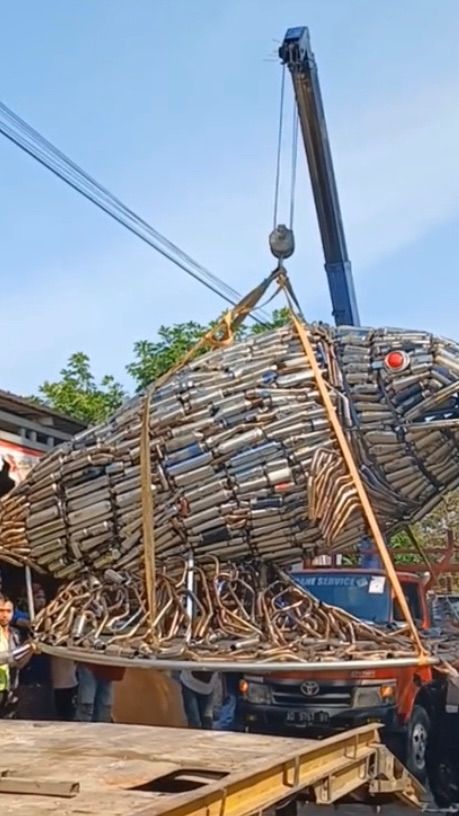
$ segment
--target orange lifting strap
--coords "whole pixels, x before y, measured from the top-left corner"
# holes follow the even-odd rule
[[[235,332],[254,308],[271,284],[278,276],[279,270],[275,269],[262,283],[251,291],[237,304],[225,313],[217,323],[173,366],[147,390],[143,406],[140,452],[142,521],[145,582],[151,641],[155,641],[155,623],[157,615],[156,584],[156,552],[154,526],[154,503],[152,481],[150,449],[150,412],[151,398],[155,391],[171,379],[170,378],[192,360],[201,349],[214,349],[230,345],[234,342]]]
[[[203,348],[216,348],[230,345],[234,340],[235,331],[253,309],[272,282],[276,282],[286,297],[291,320],[300,340],[317,384],[332,429],[339,445],[343,458],[353,482],[365,517],[397,600],[405,618],[419,655],[420,665],[428,654],[421,641],[420,636],[412,617],[398,577],[349,445],[314,354],[307,328],[297,315],[293,307],[294,295],[284,267],[279,267],[267,278],[221,318],[216,325],[200,339],[180,361],[154,383],[146,394],[143,412],[141,447],[143,535],[146,587],[152,639],[154,639],[154,624],[156,617],[156,581],[154,519],[154,506],[151,481],[150,440],[150,401],[153,393],[186,365]]]
[[[410,630],[412,637],[420,656],[420,663],[427,653],[421,641],[420,636],[411,614],[409,607],[385,542],[348,442],[333,404],[325,381],[322,375],[309,339],[308,330],[295,314],[288,288],[288,283],[281,280],[280,284],[284,291],[288,304],[291,318],[316,381],[320,395],[349,473],[353,481],[361,506],[393,590]]]

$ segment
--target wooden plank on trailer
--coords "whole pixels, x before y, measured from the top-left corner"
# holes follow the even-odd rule
[[[27,777],[30,783],[27,795],[0,794],[1,816],[99,816],[222,816],[222,806],[227,816],[241,816],[261,810],[309,786],[318,787],[324,779],[330,791],[329,801],[336,801],[345,792],[370,781],[369,770],[378,753],[378,726],[367,726],[346,734],[319,741],[236,733],[111,724],[59,723],[32,723],[4,720],[2,724],[3,769],[10,777]],[[58,793],[66,790],[69,780],[80,788],[73,798],[64,798]],[[46,796],[32,791],[34,786],[48,792]]]
[[[14,774],[8,771],[5,771],[0,774],[0,795],[5,793],[23,795],[36,794],[42,796],[49,796],[67,798],[75,796],[79,793],[80,787],[78,783],[72,782],[48,780],[41,780]]]
[[[3,767],[10,774],[23,776],[26,768],[28,778],[44,784],[71,780],[80,785],[80,792],[72,801],[29,794],[25,796],[0,796],[1,816],[51,816],[81,814],[85,816],[127,816],[157,800],[163,803],[166,794],[137,788],[154,786],[154,781],[185,770],[189,773],[206,772],[203,778],[211,781],[241,770],[250,763],[279,756],[281,752],[290,752],[299,744],[296,740],[245,734],[116,724],[54,723],[33,723],[3,720],[2,725],[2,741]]]

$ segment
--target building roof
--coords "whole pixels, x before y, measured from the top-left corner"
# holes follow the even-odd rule
[[[53,410],[48,407],[0,389],[0,410],[6,411],[55,429],[67,434],[73,435],[83,430],[87,427],[85,423],[63,415]]]

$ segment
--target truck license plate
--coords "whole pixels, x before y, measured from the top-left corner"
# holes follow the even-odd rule
[[[290,725],[298,725],[325,724],[329,722],[329,716],[327,712],[316,712],[296,710],[297,711],[288,711],[286,715],[286,723]]]

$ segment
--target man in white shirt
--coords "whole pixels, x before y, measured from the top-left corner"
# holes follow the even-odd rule
[[[213,714],[214,694],[216,687],[218,678],[218,674],[214,672],[184,670],[180,672],[179,679],[181,684],[183,704],[189,728],[199,728],[211,730],[213,725]]]
[[[54,703],[58,719],[62,721],[73,721],[75,718],[76,706],[76,695],[78,684],[77,680],[76,667],[74,661],[65,658],[51,657],[51,675],[54,697]]]

